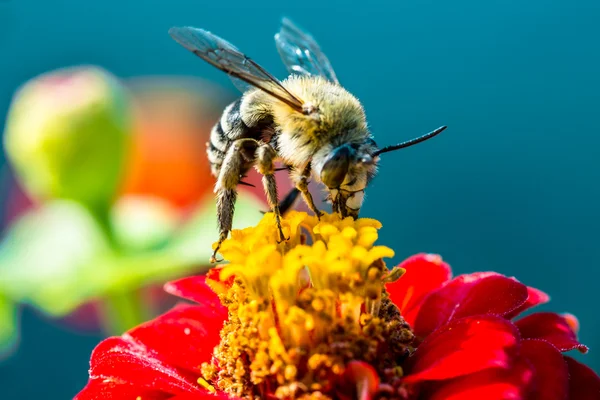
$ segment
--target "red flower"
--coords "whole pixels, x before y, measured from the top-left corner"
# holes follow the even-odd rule
[[[115,400],[207,399],[215,399],[214,395],[198,384],[199,368],[202,363],[210,360],[213,348],[218,344],[220,330],[227,316],[227,310],[219,303],[219,299],[206,284],[203,277],[194,277],[185,279],[166,285],[165,289],[169,292],[200,303],[196,305],[180,305],[163,315],[129,331],[121,337],[111,337],[100,343],[92,353],[89,384],[74,398],[78,400],[104,399]]]
[[[549,297],[539,290],[523,285],[515,279],[491,272],[462,275],[450,280],[451,268],[436,255],[419,254],[408,259],[399,265],[407,271],[401,279],[387,286],[390,296],[414,331],[420,344],[409,360],[405,382],[413,384],[413,390],[428,399],[541,399],[546,400],[563,399],[600,399],[600,380],[594,372],[561,352],[577,349],[585,354],[587,347],[578,342],[576,337],[577,321],[574,316],[551,313],[535,313],[512,322],[512,320],[525,310],[548,301]]]
[[[450,268],[437,256],[419,254],[399,265],[407,270],[402,278],[386,286],[391,298],[414,329],[416,350],[402,365],[404,372],[400,391],[396,392],[396,398],[439,400],[499,399],[588,400],[600,398],[600,378],[590,369],[560,352],[576,349],[584,352],[588,349],[578,342],[576,336],[577,322],[573,316],[550,313],[536,313],[512,322],[519,313],[548,300],[548,296],[513,279],[494,273],[478,273],[451,278]],[[199,377],[201,363],[210,361],[213,347],[220,341],[219,333],[228,313],[202,277],[191,277],[165,285],[168,292],[199,303],[195,305],[182,305],[154,320],[131,330],[123,336],[106,339],[94,351],[91,358],[90,382],[77,396],[76,400],[110,399],[115,400],[190,400],[228,398],[224,393],[217,393]],[[353,383],[352,389],[341,388],[339,398],[370,399],[377,391],[396,390],[389,385],[380,385],[376,372],[363,362],[349,362],[342,379]]]

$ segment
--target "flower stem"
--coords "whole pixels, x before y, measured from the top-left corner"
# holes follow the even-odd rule
[[[140,289],[115,291],[105,294],[100,302],[101,313],[100,314],[101,322],[104,330],[107,335],[119,335],[131,328],[149,319],[150,315],[145,306]],[[115,235],[110,219],[110,206],[108,206],[89,210],[101,229],[111,249],[118,260],[123,251]]]
[[[95,207],[87,207],[90,214],[93,217],[105,238],[112,251],[117,254],[118,254],[122,251],[121,246],[118,241],[115,235],[111,221],[110,214],[110,205],[106,204],[101,206]]]
[[[119,335],[131,328],[147,320],[148,316],[145,309],[141,294],[139,291],[134,291],[114,292],[104,296],[101,306],[102,308],[101,316],[104,330],[107,335]]]

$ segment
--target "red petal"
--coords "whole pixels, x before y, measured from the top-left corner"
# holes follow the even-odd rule
[[[131,330],[126,334],[138,343],[142,344],[148,349],[155,353],[159,359],[169,365],[188,370],[200,374],[200,364],[210,360],[214,347],[220,342],[220,331],[223,325],[224,317],[216,317],[206,314],[206,307],[185,305],[181,305],[153,320],[143,324]]]
[[[405,378],[405,382],[415,382],[427,380],[438,380],[454,378],[494,367],[507,368],[517,349],[518,341],[518,332],[512,323],[500,317],[489,315],[483,315],[455,320],[435,331],[424,340],[410,359],[409,373]]]
[[[569,323],[567,319],[560,315],[555,313],[545,312],[538,312],[525,317],[515,322],[523,338],[530,339],[542,339],[552,344],[560,351],[568,351],[577,349],[583,353],[587,352],[588,348],[584,345],[578,342],[576,335]]]
[[[563,313],[562,316],[566,321],[576,335],[579,331],[579,327],[580,328],[578,319],[572,314],[568,313]]]
[[[578,362],[571,357],[565,356],[564,358],[567,364],[569,373],[569,400],[595,400],[600,399],[600,377],[592,370],[588,367]]]
[[[341,393],[338,393],[339,396],[344,398],[360,400],[371,400],[377,392],[380,380],[374,368],[370,365],[364,362],[358,361],[351,361],[346,366],[342,379],[343,386],[341,388]],[[353,393],[346,393],[347,389]]]
[[[521,351],[521,355],[530,362],[534,369],[534,386],[528,400],[567,400],[568,390],[568,374],[567,365],[559,351],[550,344],[542,340],[530,339],[522,340]]]
[[[503,316],[513,311],[522,305],[526,300],[528,295],[526,286],[515,280],[495,273],[478,273],[456,277],[443,287],[432,293],[425,299],[416,319],[414,330],[418,337],[424,337],[439,327],[454,319],[481,314],[490,314]]]
[[[74,400],[135,400],[138,398],[145,400],[162,400],[170,398],[170,394],[162,392],[142,389],[138,387],[125,384],[121,384],[101,379],[95,379],[89,381],[85,388],[75,396]]]
[[[87,385],[73,400],[135,400],[139,399],[144,400],[236,400],[223,393],[218,393],[214,394],[208,392],[177,395],[173,397],[169,394],[158,392],[141,390],[133,386],[111,382],[106,382],[102,380],[91,380]]]
[[[191,393],[201,394],[207,391],[200,388],[196,381],[196,377],[187,375],[160,360],[152,350],[137,342],[133,338],[125,336],[108,338],[102,342],[94,349],[91,358],[90,379],[120,384],[126,384],[144,391],[174,394]]]
[[[531,287],[527,287],[528,295],[526,302],[519,307],[513,311],[504,316],[509,319],[511,319],[515,317],[525,311],[538,305],[545,304],[550,300],[550,296],[544,292],[535,288]]]
[[[413,256],[405,260],[398,266],[406,270],[405,274],[397,281],[387,284],[386,288],[390,295],[390,299],[399,307],[402,315],[409,324],[413,325],[421,304],[425,297],[431,292],[440,287],[451,278],[451,270],[449,265],[442,261],[441,257],[437,255],[421,253]]]
[[[336,386],[336,399],[345,400],[371,400],[375,395],[379,386],[379,377],[373,367],[365,362],[361,361],[350,361],[346,366],[343,374],[339,376]]]
[[[226,394],[222,392],[215,393],[205,392],[201,394],[183,394],[168,398],[171,400],[242,400],[241,398],[235,397],[230,397]],[[140,400],[146,400],[144,397]]]
[[[207,272],[207,279],[217,284],[218,290],[225,290],[233,285],[235,280],[235,276],[231,276],[225,280],[222,280],[220,274],[222,270],[225,265],[219,265],[212,268]],[[213,287],[214,290],[214,286]]]
[[[525,359],[519,359],[508,369],[493,368],[484,371],[451,380],[438,386],[432,394],[426,398],[432,400],[508,400],[506,399],[517,400],[526,399],[533,373],[533,369]]]
[[[217,295],[209,286],[206,282],[206,276],[202,275],[203,276],[196,276],[188,277],[167,283],[164,287],[165,291],[176,296],[199,303],[210,308],[214,309],[217,314],[227,314],[226,308],[222,306]]]

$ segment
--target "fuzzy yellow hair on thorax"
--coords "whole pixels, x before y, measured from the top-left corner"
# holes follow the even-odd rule
[[[364,110],[358,99],[339,85],[328,81],[321,77],[291,76],[282,83],[287,90],[317,110],[315,113],[307,115],[299,113],[284,103],[277,101],[273,101],[273,115],[276,122],[284,132],[294,132],[301,131],[318,140],[326,140],[333,136],[353,130],[362,131],[366,130],[366,119]]]

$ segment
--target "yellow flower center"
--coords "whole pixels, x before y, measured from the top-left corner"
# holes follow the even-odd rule
[[[370,219],[341,219],[336,215],[324,215],[319,219],[301,212],[291,212],[282,220],[284,235],[290,239],[281,243],[273,214],[267,214],[257,226],[231,232],[231,237],[222,244],[221,253],[229,263],[220,270],[220,282],[208,281],[229,311],[229,318],[221,333],[222,340],[215,350],[213,362],[203,365],[203,381],[230,394],[251,399],[264,398],[269,394],[282,399],[295,398],[336,399],[336,385],[348,362],[356,360],[368,362],[382,376],[398,377],[403,373],[396,363],[408,354],[413,337],[412,332],[388,297],[384,287],[386,282],[399,278],[404,271],[397,269],[388,270],[381,258],[392,257],[395,253],[386,246],[375,246],[381,222]],[[222,283],[234,278],[232,286]]]

